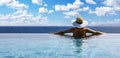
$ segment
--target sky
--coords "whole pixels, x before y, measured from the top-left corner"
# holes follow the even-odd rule
[[[70,21],[77,19],[75,18],[79,16],[83,18],[84,18],[84,20],[88,21],[88,26],[120,26],[120,0],[0,0],[0,26],[71,26],[72,24],[72,22]]]

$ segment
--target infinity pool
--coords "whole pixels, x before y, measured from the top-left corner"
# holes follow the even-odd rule
[[[42,33],[34,34],[19,34],[15,33],[17,34],[0,34],[0,58],[120,58],[120,34],[106,34],[99,36],[94,36],[87,39],[75,39],[71,37],[67,36],[62,36],[51,34],[40,34]]]

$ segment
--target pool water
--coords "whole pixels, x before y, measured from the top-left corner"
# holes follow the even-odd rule
[[[39,33],[37,34],[0,34],[0,58],[120,58],[120,34],[106,34],[98,36],[94,36],[86,39],[75,39],[72,37],[66,36],[62,36],[51,34],[43,34]]]

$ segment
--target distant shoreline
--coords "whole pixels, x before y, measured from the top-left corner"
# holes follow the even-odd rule
[[[58,31],[65,30],[73,27],[71,26],[0,26],[0,33],[53,33]],[[95,30],[104,32],[109,33],[120,33],[120,27],[114,26],[87,26],[90,28]]]
[[[0,26],[1,27],[74,27],[72,26]],[[120,26],[86,26],[89,27],[120,27]]]

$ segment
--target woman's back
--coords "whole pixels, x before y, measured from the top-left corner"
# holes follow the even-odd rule
[[[91,36],[95,35],[99,35],[103,33],[96,31],[95,31],[91,29],[84,27],[85,28],[81,28],[73,27],[75,28],[71,28],[67,30],[61,31],[54,34],[57,34],[64,35],[64,33],[73,33],[73,37],[74,37],[78,38],[76,37],[82,38],[89,37],[85,34],[90,33],[91,33]]]
[[[73,28],[73,37],[82,37],[82,38],[86,37],[86,29],[84,28]]]

